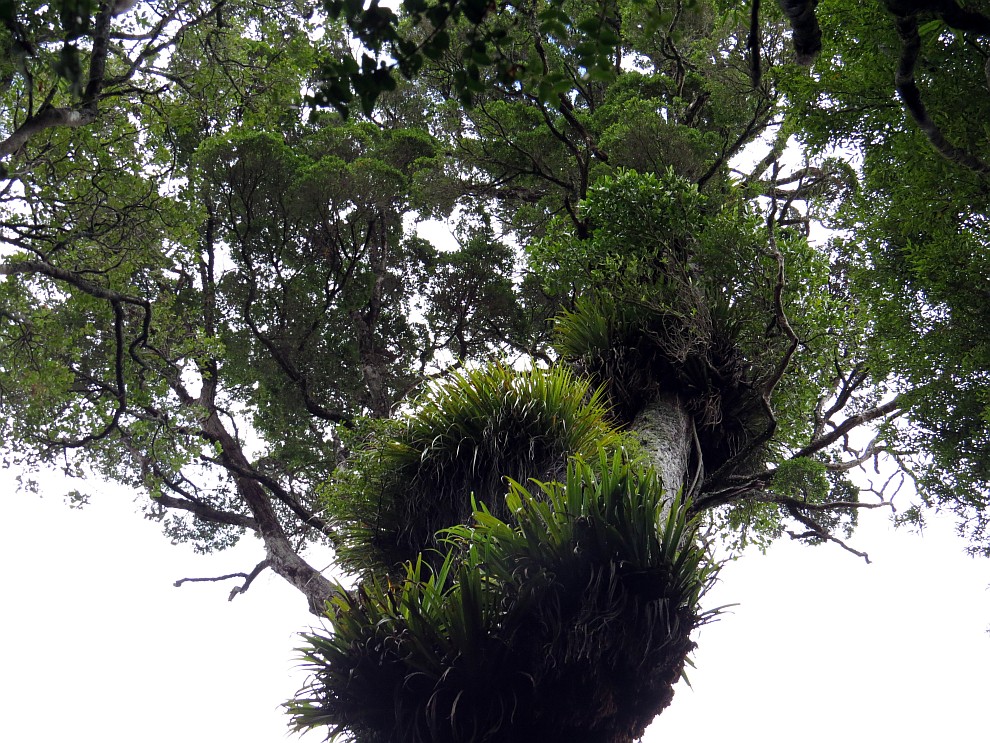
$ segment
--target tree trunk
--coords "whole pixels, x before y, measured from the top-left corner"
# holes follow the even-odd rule
[[[668,498],[672,498],[687,485],[688,471],[692,446],[692,421],[682,399],[674,394],[661,397],[647,405],[634,419],[631,426],[650,458]]]

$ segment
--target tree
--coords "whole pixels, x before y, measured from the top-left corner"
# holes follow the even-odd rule
[[[986,21],[981,9],[962,9],[953,3],[889,3],[896,22],[872,8],[836,3],[820,10],[825,40],[838,58],[854,61],[841,67],[833,61],[818,63],[819,81],[797,80],[792,90],[796,133],[812,152],[823,152],[839,143],[862,159],[861,185],[836,215],[833,225],[845,233],[839,249],[849,254],[849,273],[855,292],[868,300],[875,313],[869,364],[878,374],[899,378],[899,386],[911,399],[912,428],[899,431],[899,448],[929,453],[914,464],[926,502],[956,511],[973,553],[987,554],[986,492],[982,472],[986,456],[986,346],[981,329],[986,318],[985,288],[986,138],[978,123],[986,115],[984,99],[964,92],[986,85],[985,52]],[[854,40],[868,30],[879,42],[876,49],[900,49],[900,57],[867,49]],[[893,79],[907,115],[889,97]],[[913,509],[905,517],[923,523],[924,511]]]
[[[6,245],[0,290],[0,430],[8,460],[27,467],[58,463],[78,477],[94,472],[149,492],[146,514],[203,551],[224,548],[248,530],[262,538],[266,554],[231,597],[269,568],[301,591],[315,615],[330,610],[335,635],[310,637],[314,682],[292,705],[297,727],[325,724],[362,739],[508,740],[523,727],[554,739],[630,741],[669,703],[696,626],[710,619],[697,604],[714,572],[709,546],[717,538],[736,548],[781,537],[847,545],[860,509],[889,507],[898,477],[915,477],[923,495],[973,518],[973,549],[983,550],[985,393],[949,368],[985,375],[975,280],[980,274],[978,208],[957,210],[942,222],[891,227],[872,207],[883,198],[900,213],[919,204],[890,182],[891,163],[911,159],[899,137],[871,138],[875,121],[849,118],[869,145],[862,175],[826,154],[845,129],[828,123],[832,102],[790,60],[786,26],[838,35],[825,13],[746,14],[717,3],[676,4],[669,16],[655,16],[640,6],[582,1],[492,16],[465,4],[422,9],[400,22],[379,6],[335,8],[367,44],[382,25],[410,82],[392,77],[388,64],[349,68],[348,36],[295,3],[143,6],[118,22],[104,3],[76,38],[46,41],[56,24],[4,27],[28,63],[3,94],[10,149],[2,226]],[[367,112],[342,115],[302,105],[320,68],[325,101],[348,104],[337,72],[371,74],[348,78]],[[305,546],[329,542],[358,587],[346,589],[306,562]],[[824,217],[856,231],[865,241],[809,245],[808,225]],[[417,232],[415,221],[430,217],[455,223],[456,247],[440,249]],[[869,493],[847,477],[857,466],[883,458],[889,467]],[[933,268],[963,213],[973,226],[953,247],[957,271]],[[782,164],[783,148],[794,133],[804,138],[809,159],[794,169]],[[54,54],[87,61],[93,92],[69,68],[44,67]],[[738,155],[765,138],[770,151],[746,172],[738,172]],[[863,64],[856,95],[875,95],[874,67]],[[980,172],[955,158],[945,167],[963,168],[978,191]],[[927,322],[905,323],[905,298]],[[62,126],[82,111],[94,112],[84,126]],[[544,696],[571,699],[568,708],[541,705]],[[46,104],[32,98],[43,73]]]
[[[306,38],[302,19],[290,13],[259,16],[263,8],[245,7],[241,15],[226,12],[223,23],[183,30],[165,66],[153,73],[180,82],[137,124],[122,110],[74,136],[54,128],[28,152],[8,191],[7,241],[21,250],[4,264],[5,364],[1,389],[9,411],[3,440],[17,442],[16,457],[27,464],[79,453],[76,463],[151,492],[147,515],[166,520],[166,531],[175,539],[193,539],[204,551],[229,544],[246,529],[262,535],[269,549],[264,564],[304,590],[316,612],[336,589],[299,557],[297,540],[314,531],[326,535],[333,530],[314,512],[314,485],[333,471],[341,446],[334,431],[361,413],[385,415],[416,381],[440,341],[406,319],[423,267],[438,260],[427,244],[404,240],[403,214],[419,196],[414,182],[437,151],[428,134],[409,131],[386,133],[366,124],[327,128],[303,124],[297,108],[301,82],[318,50]],[[277,430],[272,451],[248,452],[235,427],[247,423],[262,437]],[[247,419],[233,417],[237,409],[251,409]],[[432,311],[444,323],[447,310]]]

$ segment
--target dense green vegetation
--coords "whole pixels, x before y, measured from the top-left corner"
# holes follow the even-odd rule
[[[712,618],[698,603],[718,568],[711,553],[790,538],[852,550],[860,512],[880,508],[919,523],[931,507],[954,511],[971,552],[989,554],[990,396],[987,95],[990,23],[981,4],[918,2],[622,2],[583,0],[498,6],[463,0],[406,3],[401,11],[357,3],[171,0],[127,6],[67,0],[56,4],[0,2],[0,440],[7,465],[114,479],[147,494],[144,509],[173,540],[216,551],[253,532],[266,552],[241,589],[268,568],[298,588],[334,633],[308,637],[312,682],[290,706],[296,728],[320,726],[359,740],[518,741],[526,730],[546,740],[632,741],[668,703],[692,647],[691,630]],[[304,557],[309,543],[332,545],[353,589],[319,572]]]

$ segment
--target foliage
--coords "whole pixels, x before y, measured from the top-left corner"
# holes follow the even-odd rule
[[[423,290],[428,299],[426,321],[437,340],[438,352],[447,351],[460,362],[483,355],[485,350],[500,342],[508,342],[512,347],[527,352],[533,348],[541,332],[520,302],[519,291],[514,281],[517,261],[516,250],[495,236],[491,225],[478,227],[467,227],[459,238],[459,250],[436,252],[428,284]]]
[[[668,702],[692,645],[689,632],[714,614],[701,612],[698,603],[715,572],[692,536],[695,527],[682,501],[665,502],[655,476],[616,452],[611,458],[602,451],[595,468],[577,458],[570,463],[565,483],[543,483],[535,493],[511,481],[505,522],[479,504],[473,514],[474,524],[448,530],[449,549],[439,569],[428,572],[422,560],[407,564],[406,575],[398,586],[379,579],[365,582],[356,595],[333,602],[330,633],[308,635],[303,655],[313,680],[289,705],[297,730],[326,724],[332,737],[345,731],[361,740],[483,741],[534,736],[551,741],[632,740]]]
[[[831,3],[819,9],[825,41],[833,56],[818,63],[816,79],[789,82],[801,138],[816,152],[840,146],[862,158],[859,187],[837,215],[835,224],[846,232],[830,248],[846,260],[851,292],[871,311],[868,364],[877,379],[888,379],[890,390],[906,394],[913,404],[892,438],[926,503],[956,510],[974,551],[988,553],[986,470],[990,432],[986,410],[990,392],[987,375],[990,352],[986,340],[987,224],[986,170],[965,157],[985,162],[989,156],[984,122],[989,113],[985,99],[970,92],[986,85],[983,55],[977,35],[949,15],[954,4],[890,4],[893,11],[908,20],[896,22],[877,7],[855,3]],[[902,48],[904,23],[917,26],[920,102],[937,127],[933,129],[909,107],[909,117],[890,96],[896,74],[905,83],[904,57],[895,60],[885,49]],[[955,149],[939,147],[933,136]],[[867,33],[875,43],[860,43]],[[972,22],[980,9],[970,9]]]
[[[537,242],[528,252],[536,273],[547,278],[547,292],[578,296],[573,309],[557,318],[555,346],[560,355],[605,388],[620,420],[629,425],[647,404],[663,395],[678,395],[692,414],[699,453],[709,474],[744,453],[744,460],[734,463],[735,475],[763,470],[767,459],[810,436],[815,407],[828,388],[836,356],[844,345],[857,343],[857,320],[847,312],[840,287],[832,297],[817,290],[829,281],[829,265],[799,235],[783,235],[776,243],[791,277],[781,296],[781,308],[803,340],[802,352],[775,386],[770,409],[763,401],[764,388],[776,373],[788,340],[773,322],[775,281],[768,230],[732,198],[706,196],[670,171],[663,178],[626,171],[596,183],[582,208],[596,227],[589,240],[558,236]],[[740,503],[740,511],[727,517],[734,530],[748,530],[759,522],[758,534],[780,534],[780,523],[762,509],[754,522],[741,514],[755,514],[749,504]],[[754,449],[750,444],[773,425],[773,436]],[[608,281],[609,276],[623,276],[620,286]]]
[[[345,451],[337,431],[362,414],[385,416],[431,371],[450,340],[441,334],[468,317],[468,354],[480,355],[511,346],[493,324],[515,314],[512,259],[504,253],[485,267],[483,290],[474,291],[467,256],[484,252],[479,244],[441,254],[431,243],[415,236],[411,213],[444,217],[452,206],[433,186],[444,157],[427,131],[313,117],[298,105],[314,60],[338,41],[331,35],[315,42],[294,4],[263,7],[250,3],[204,9],[183,3],[140,10],[120,22],[144,24],[150,14],[176,20],[174,39],[161,27],[113,54],[136,54],[130,81],[152,105],[141,107],[121,96],[104,105],[96,126],[39,129],[26,140],[0,199],[0,228],[6,241],[0,290],[0,409],[5,461],[30,466],[59,462],[78,477],[96,473],[148,492],[146,515],[163,521],[169,537],[206,551],[231,545],[245,530],[261,533],[294,564],[301,543],[328,538],[330,529],[315,512],[317,486],[331,475]],[[24,98],[13,88],[1,99],[5,116],[23,117]],[[465,290],[455,306],[444,285],[465,274]],[[302,575],[307,568],[276,564],[274,570]],[[329,590],[323,578],[308,584]]]
[[[862,508],[891,507],[899,476],[916,479],[922,504],[958,510],[974,551],[987,551],[990,364],[986,335],[986,105],[983,7],[927,2],[752,3],[555,0],[522,6],[416,0],[397,11],[349,0],[320,6],[294,0],[166,0],[114,15],[117,5],[62,0],[53,4],[0,2],[0,237],[0,437],[5,463],[107,476],[146,494],[146,513],[201,550],[225,548],[247,531],[262,539],[266,555],[235,593],[270,568],[301,591],[315,614],[333,605],[336,636],[311,638],[315,683],[295,704],[297,726],[326,723],[345,736],[452,739],[515,736],[630,741],[665,704],[690,643],[711,565],[694,540],[695,516],[730,549],[781,537],[845,544]],[[353,591],[332,582],[302,556],[311,541],[329,543],[359,582]],[[666,507],[648,463],[688,499]],[[454,245],[437,245],[421,225],[426,218],[449,225]],[[823,49],[812,72],[792,65],[788,26],[803,63]],[[841,230],[828,242],[812,239],[817,221]],[[632,445],[647,408],[659,425]]]
[[[522,62],[514,55],[512,30],[531,29],[550,38],[577,35],[581,41],[574,47],[579,62],[590,77],[608,77],[613,69],[613,53],[620,40],[615,3],[507,3],[499,9],[481,0],[413,0],[402,4],[399,14],[375,1],[367,6],[357,1],[327,0],[325,7],[330,18],[342,18],[363,46],[360,62],[351,55],[326,62],[321,71],[324,83],[315,100],[333,105],[346,116],[355,94],[366,114],[371,112],[380,94],[396,89],[398,74],[409,80],[422,72],[423,66],[453,51],[460,65],[453,78],[453,94],[467,106],[485,89],[488,75],[507,85],[520,85],[538,92],[544,98],[552,97],[563,78],[540,73],[538,65]]]
[[[499,17],[509,35],[513,64],[524,65],[539,59],[544,81],[553,80],[550,91],[531,91],[523,84],[485,78],[486,85],[471,108],[449,111],[456,132],[471,132],[472,136],[456,136],[450,143],[484,204],[525,243],[534,235],[541,235],[554,215],[569,215],[582,237],[590,228],[575,211],[597,179],[623,167],[663,176],[669,167],[699,185],[723,186],[726,162],[769,124],[774,107],[772,91],[753,91],[750,77],[711,43],[716,34],[723,46],[743,45],[732,19],[704,2],[680,9],[676,24],[646,33],[651,21],[635,3],[614,8],[616,25],[622,29],[621,42],[613,52],[612,71],[606,80],[586,75],[580,51],[584,36],[577,30],[548,38],[533,27],[513,23],[512,16]],[[460,63],[452,52],[424,70],[413,86],[427,95],[450,96]],[[596,12],[597,4],[575,3],[573,13]]]
[[[402,428],[358,451],[326,492],[329,509],[341,523],[342,535],[338,553],[343,565],[366,575],[374,570],[416,560],[418,555],[436,549],[436,532],[470,520],[474,505],[479,503],[501,518],[507,515],[502,499],[507,477],[524,483],[530,478],[552,481],[563,476],[568,456],[580,455],[594,460],[599,450],[609,452],[631,445],[610,424],[600,395],[563,366],[517,372],[499,363],[455,374],[436,383],[421,397]],[[435,563],[427,553],[426,563]]]

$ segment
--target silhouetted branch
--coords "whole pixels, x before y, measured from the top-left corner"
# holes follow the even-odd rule
[[[872,563],[867,553],[852,548],[842,540],[836,537],[808,516],[802,513],[792,506],[788,506],[787,509],[792,518],[808,528],[807,532],[799,533],[787,531],[788,535],[793,539],[798,540],[816,539],[835,543],[847,551],[865,560],[867,564]]]
[[[265,558],[249,573],[240,572],[213,577],[187,578],[180,579],[174,582],[174,586],[178,587],[187,582],[217,582],[239,578],[243,578],[244,582],[240,585],[233,588],[228,597],[228,601],[231,601],[238,595],[246,592],[255,579],[269,566],[269,561]]]

